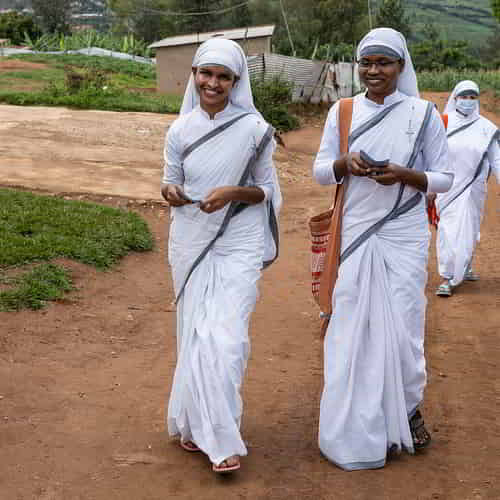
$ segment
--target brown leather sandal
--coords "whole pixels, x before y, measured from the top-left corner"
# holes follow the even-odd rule
[[[415,450],[420,450],[427,447],[431,441],[431,436],[425,427],[423,418],[418,408],[415,413],[409,420],[410,429],[412,437]]]

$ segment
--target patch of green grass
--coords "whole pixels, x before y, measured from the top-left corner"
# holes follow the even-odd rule
[[[12,91],[11,89],[15,88],[18,91],[41,90],[47,85],[43,82],[34,80],[20,80],[13,78],[0,78],[0,90],[3,90],[7,92]]]
[[[45,82],[64,77],[64,72],[60,70],[52,70],[39,69],[35,70],[10,71],[2,72],[2,80],[5,78],[12,78],[26,80],[41,80]]]
[[[108,268],[129,252],[151,250],[153,246],[153,239],[146,223],[139,215],[123,210],[91,203],[67,200],[8,189],[0,189],[0,269],[24,264],[35,261],[51,260],[57,257],[67,257],[101,269]]]
[[[156,66],[127,60],[123,60],[112,57],[105,57],[67,54],[65,55],[43,54],[20,54],[10,58],[31,62],[44,63],[54,68],[63,69],[67,66],[71,66],[83,68],[89,66],[104,71],[114,73],[121,73],[142,78],[150,79],[156,84]]]
[[[49,263],[45,263],[37,266],[30,271],[18,277],[3,281],[13,287],[6,290],[0,291],[0,311],[16,311],[22,309],[41,309],[47,301],[51,301],[61,299],[64,293],[73,289],[71,278],[67,270],[59,266]]]
[[[71,281],[67,271],[50,263],[53,258],[66,257],[102,269],[107,269],[131,251],[147,251],[153,249],[153,237],[145,221],[137,214],[123,210],[91,203],[68,200],[9,189],[0,188],[0,283],[8,288],[0,291],[0,310],[17,310],[25,307],[35,309],[42,307],[45,301],[58,299],[71,288]],[[38,265],[28,272],[20,274],[14,278],[1,278],[7,271],[18,267],[22,272],[23,266],[44,261],[49,263]]]
[[[114,111],[126,111],[168,113],[179,113],[182,97],[162,94],[141,89],[156,88],[156,80],[155,67],[131,61],[125,61],[109,57],[92,57],[77,55],[23,54],[14,59],[47,64],[47,69],[39,69],[16,71],[2,74],[2,81],[0,85],[0,102],[13,105],[31,105],[62,106],[79,109],[94,109]],[[66,77],[68,68],[81,74],[92,74],[103,73],[108,82],[100,88],[86,89],[71,93],[66,87]],[[25,90],[27,80],[35,85]],[[11,80],[15,77],[23,79],[23,84],[18,80]]]
[[[46,90],[35,92],[18,92],[7,90],[0,90],[0,102],[13,105],[32,105],[61,106],[79,109],[93,109],[113,111],[125,111],[167,113],[178,113],[180,109],[181,97],[146,93],[126,92],[119,89],[97,93],[83,91],[76,94],[56,95]]]
[[[115,86],[125,88],[156,88],[156,81],[149,78],[134,75],[130,75],[125,73],[116,73],[111,76],[111,81]]]

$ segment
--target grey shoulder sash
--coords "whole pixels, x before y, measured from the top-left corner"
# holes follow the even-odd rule
[[[401,104],[404,100],[392,104],[376,115],[371,118],[350,133],[348,140],[349,149],[353,142],[366,132],[375,126],[381,121],[394,109]]]
[[[447,202],[444,206],[440,208],[440,213],[444,210],[459,197],[474,183],[481,173],[484,165],[487,158],[489,148],[493,143],[496,139],[497,141],[500,137],[500,132],[497,128],[484,152],[472,178],[458,193],[449,200]]]
[[[419,192],[406,201],[403,205],[400,205],[405,187],[405,185],[401,184],[396,201],[391,211],[385,216],[371,226],[351,243],[342,253],[340,257],[340,263],[344,262],[350,255],[382,227],[388,222],[395,219],[418,205],[423,195]],[[416,160],[422,148],[425,132],[429,124],[433,109],[433,106],[430,102],[427,106],[425,116],[414,144],[413,150],[406,167],[410,169],[414,166]]]
[[[231,202],[219,229],[215,235],[192,264],[180,289],[175,302],[177,303],[182,295],[189,280],[193,272],[216,242],[224,233],[227,228],[232,217],[238,214],[249,205],[236,201]],[[249,160],[247,164],[240,180],[237,186],[244,186],[248,179],[252,168],[258,160],[263,151],[273,138],[274,133],[274,129],[270,124],[252,156]],[[271,216],[275,218],[269,222],[275,222],[277,228],[276,218],[271,203]],[[275,242],[278,243],[277,237],[275,235]],[[278,245],[277,252],[278,254]]]
[[[447,138],[449,138],[460,132],[465,130],[471,126],[479,120],[479,116],[476,120],[473,120],[473,121],[463,125],[460,127],[447,133]]]
[[[198,139],[187,147],[183,152],[181,156],[181,160],[182,162],[195,150],[200,146],[209,140],[218,135],[243,118],[252,113],[243,113],[228,121],[222,124],[203,136]]]

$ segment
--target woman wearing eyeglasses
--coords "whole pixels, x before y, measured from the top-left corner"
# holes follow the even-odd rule
[[[338,104],[334,105],[329,114],[314,168],[314,176],[321,185],[348,182],[343,210],[341,261],[332,299],[333,312],[326,333],[324,351],[325,366],[324,373],[325,383],[320,407],[319,446],[324,455],[341,468],[348,470],[380,468],[385,465],[388,450],[406,449],[410,453],[429,444],[430,438],[419,410],[426,382],[424,335],[429,234],[424,193],[446,191],[452,184],[453,176],[448,167],[448,151],[445,132],[440,116],[432,104],[419,99],[416,76],[404,36],[391,28],[379,28],[369,32],[360,43],[357,52],[360,78],[368,90],[354,98],[348,153],[340,154]]]
[[[498,141],[500,136],[497,126],[479,114],[479,86],[473,81],[462,81],[454,88],[444,113],[448,115],[448,125],[447,132],[451,163],[455,174],[453,186],[447,193],[437,195],[436,204],[440,219],[437,236],[437,248],[439,271],[444,280],[435,293],[439,296],[451,296],[454,289],[464,281],[475,281],[480,278],[472,271],[472,260],[474,251],[479,240],[481,223],[487,190],[487,181],[491,171],[500,183],[500,147]]]

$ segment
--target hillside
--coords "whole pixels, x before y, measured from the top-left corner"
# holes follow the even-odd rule
[[[414,38],[422,39],[422,30],[425,24],[432,22],[439,28],[442,38],[452,40],[468,40],[471,46],[477,47],[484,43],[493,33],[495,26],[500,26],[493,17],[490,5],[490,0],[406,0],[407,10],[413,22],[413,28]],[[378,4],[382,0],[372,0],[372,4]]]
[[[490,4],[490,0],[405,0],[408,13],[412,19],[414,38],[421,39],[423,27],[427,23],[432,22],[436,24],[440,30],[442,38],[453,40],[467,40],[471,46],[477,47],[485,43],[492,34],[496,26],[500,27],[492,15]],[[0,8],[11,8],[15,6],[31,6],[31,0],[0,0]],[[81,0],[73,3],[80,5],[75,11],[80,12],[87,12],[86,5],[90,6],[94,9],[96,5],[102,5],[102,0]],[[374,12],[383,0],[370,0]]]

